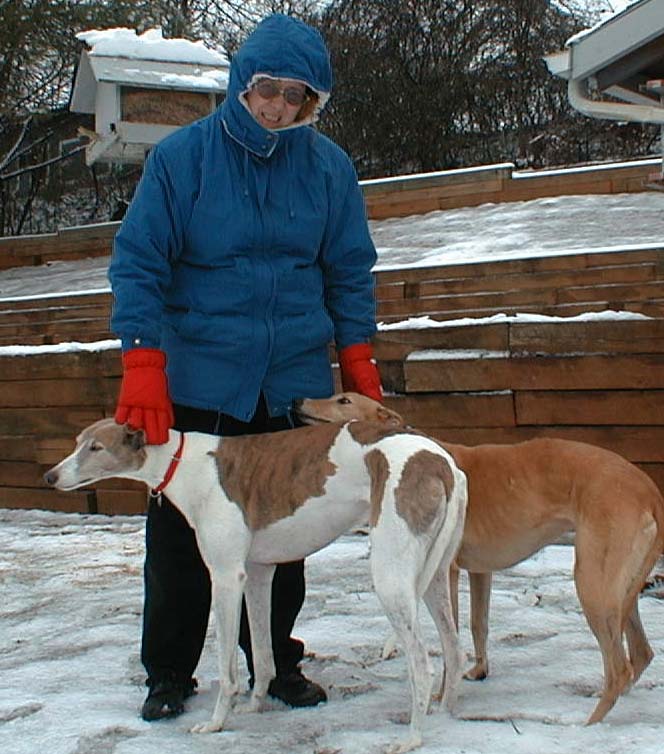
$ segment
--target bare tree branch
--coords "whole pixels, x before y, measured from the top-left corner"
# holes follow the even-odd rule
[[[0,181],[7,181],[25,174],[31,173],[66,160],[83,151],[86,147],[86,145],[81,145],[64,154],[58,155],[58,156],[20,169],[9,173],[0,174]]]
[[[12,162],[19,153],[19,149],[25,138],[29,130],[31,124],[33,120],[33,116],[31,115],[23,121],[22,128],[20,133],[15,143],[6,154],[0,163],[0,171],[2,171],[6,166]]]

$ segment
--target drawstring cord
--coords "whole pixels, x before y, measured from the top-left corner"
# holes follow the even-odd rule
[[[284,143],[286,164],[288,179],[288,207],[289,217],[291,220],[295,218],[295,208],[293,196],[294,192],[294,181],[295,177],[292,171],[290,147],[289,144],[288,139],[284,139]]]
[[[245,147],[244,152],[244,163],[243,167],[244,169],[243,173],[244,185],[244,196],[249,198],[249,184],[248,186],[249,178],[249,152]]]

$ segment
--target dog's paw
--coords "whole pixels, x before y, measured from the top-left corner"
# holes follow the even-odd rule
[[[422,744],[422,737],[419,735],[413,735],[400,743],[390,745],[386,747],[385,754],[404,754],[420,747]]]
[[[381,660],[387,660],[392,659],[397,656],[398,651],[397,648],[397,640],[395,634],[391,633],[386,640],[383,646],[381,653]]]
[[[194,725],[190,730],[191,733],[200,734],[205,734],[219,732],[223,729],[223,723],[218,723],[212,720],[206,723],[202,723]]]

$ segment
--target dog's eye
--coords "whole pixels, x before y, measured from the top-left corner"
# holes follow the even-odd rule
[[[338,403],[341,404],[351,404],[352,401],[348,398],[344,396],[343,396],[338,399]]]
[[[96,441],[91,441],[89,445],[89,450],[95,452],[103,449],[103,445],[102,445]]]

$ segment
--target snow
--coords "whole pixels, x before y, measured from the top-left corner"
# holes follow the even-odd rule
[[[609,251],[618,248],[634,248],[649,245],[660,249],[664,235],[664,192],[653,191],[645,193],[551,197],[519,202],[492,204],[431,212],[426,215],[371,221],[371,231],[379,253],[377,271],[393,268],[479,262],[568,253]]]
[[[423,329],[453,327],[514,322],[519,324],[530,323],[574,322],[587,321],[607,321],[645,319],[651,319],[648,316],[637,312],[606,310],[598,312],[588,312],[568,317],[564,317],[531,313],[519,313],[512,315],[501,313],[484,317],[466,317],[453,320],[434,320],[428,315],[416,317],[411,317],[405,320],[388,323],[379,323],[379,329],[385,331],[407,329]]]
[[[225,51],[211,49],[201,41],[193,42],[182,38],[164,39],[161,28],[152,28],[139,35],[134,29],[120,27],[109,29],[84,31],[76,34],[76,38],[84,42],[90,47],[89,54],[94,56],[119,57],[134,59],[145,59],[172,62],[183,62],[195,64],[228,66],[229,62]]]
[[[608,4],[610,8],[599,13],[599,21],[593,26],[587,29],[582,30],[567,40],[565,46],[568,47],[607,23],[623,12],[632,5],[642,0],[611,0]]]
[[[366,535],[351,533],[307,560],[307,599],[295,629],[308,648],[303,671],[328,689],[329,703],[314,709],[292,710],[273,699],[262,714],[233,711],[227,731],[209,736],[189,734],[189,727],[210,717],[217,689],[213,620],[198,673],[199,693],[188,701],[186,714],[169,721],[146,723],[138,716],[144,693],[139,647],[142,601],[143,517],[90,516],[32,511],[0,511],[0,564],[3,588],[0,658],[0,751],[16,754],[179,754],[255,753],[258,747],[273,754],[374,754],[407,734],[402,720],[410,704],[404,655],[381,661],[381,646],[391,631],[370,585]],[[602,724],[586,728],[583,723],[594,706],[602,678],[601,654],[580,610],[571,576],[573,553],[569,545],[552,545],[514,568],[495,574],[490,627],[490,676],[485,682],[463,682],[454,719],[437,710],[426,719],[422,754],[528,753],[661,754],[661,688],[664,683],[664,603],[653,595],[640,597],[641,617],[657,656],[633,690],[620,700]],[[442,666],[433,625],[424,610],[421,623],[436,671]],[[462,645],[470,652],[467,581],[461,578]],[[241,660],[241,678],[247,673]]]
[[[108,340],[89,342],[64,342],[56,344],[35,346],[30,346],[16,345],[0,347],[0,356],[25,356],[39,354],[66,353],[75,351],[80,352],[80,351],[95,352],[115,349],[120,347],[120,339],[108,339]]]

